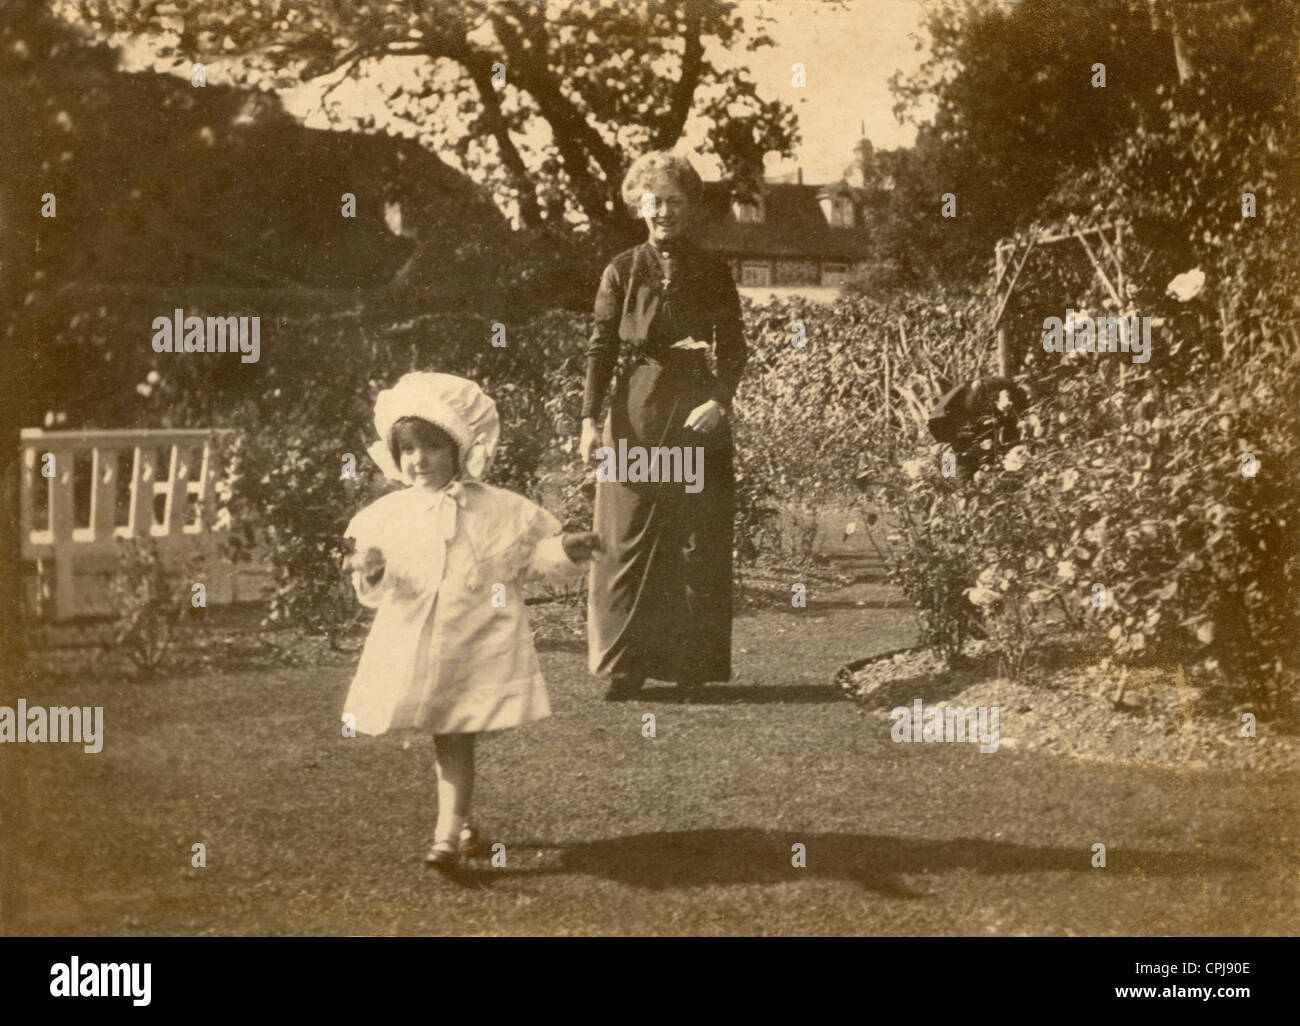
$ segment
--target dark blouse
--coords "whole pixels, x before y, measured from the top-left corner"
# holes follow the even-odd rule
[[[708,394],[726,407],[731,402],[747,360],[739,298],[729,266],[724,261],[685,240],[675,247],[670,258],[647,242],[617,255],[604,271],[596,298],[594,330],[586,350],[587,362],[582,417],[599,418],[614,369],[622,357],[633,359],[663,355],[674,343],[686,337],[712,344],[717,369]]]

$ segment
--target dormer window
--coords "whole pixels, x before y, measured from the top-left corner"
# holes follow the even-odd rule
[[[748,201],[733,200],[732,208],[736,221],[742,223],[762,223],[764,219],[764,209],[762,197],[755,197]]]
[[[858,218],[853,194],[847,190],[831,188],[818,197],[818,202],[827,224],[831,226],[853,228],[857,226]]]

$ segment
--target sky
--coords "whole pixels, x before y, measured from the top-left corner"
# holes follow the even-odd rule
[[[912,71],[919,67],[927,52],[915,47],[928,39],[920,25],[924,11],[918,0],[849,0],[842,9],[813,0],[746,0],[737,5],[742,18],[755,9],[766,10],[780,20],[767,30],[777,43],[775,47],[739,56],[748,62],[761,95],[789,103],[798,114],[803,141],[794,160],[769,171],[782,172],[801,164],[806,183],[836,180],[853,156],[853,145],[863,132],[878,150],[910,145],[915,135],[911,126],[901,126],[893,116],[888,80],[896,70]],[[807,85],[801,89],[792,85],[791,64],[797,61],[806,65]]]
[[[895,121],[887,81],[896,70],[914,71],[926,57],[922,0],[844,0],[840,5],[819,0],[737,0],[737,12],[750,25],[760,12],[774,19],[763,27],[777,45],[750,53],[739,46],[728,52],[716,47],[706,55],[720,66],[744,62],[765,99],[781,99],[793,107],[799,118],[802,141],[794,159],[768,164],[768,174],[775,176],[802,168],[805,182],[819,183],[838,179],[852,158],[854,144],[864,131],[877,149],[910,145],[915,131]],[[383,81],[409,74],[409,62],[390,58],[372,83],[346,82],[333,92],[331,99],[382,114]],[[318,80],[280,94],[287,109],[311,127],[331,127],[321,110],[320,95],[326,83]],[[123,40],[123,64],[129,70],[159,65],[153,55],[154,40]],[[702,137],[704,125],[688,123],[682,149],[688,149]],[[795,62],[804,65],[807,85],[799,87],[793,83]],[[706,158],[698,161],[705,178],[716,177],[716,170]],[[219,74],[219,59],[208,62],[210,80]],[[454,165],[454,155],[440,153]],[[605,0],[616,4],[633,0]],[[544,146],[545,138],[532,141]]]

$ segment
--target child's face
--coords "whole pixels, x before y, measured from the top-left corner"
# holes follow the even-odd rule
[[[414,486],[434,491],[440,490],[453,480],[457,471],[457,453],[455,443],[442,433],[419,424],[401,425],[395,432],[394,439],[400,462],[400,468]]]

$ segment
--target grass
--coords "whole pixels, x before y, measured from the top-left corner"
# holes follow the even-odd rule
[[[538,644],[556,715],[542,723],[480,739],[475,808],[485,842],[505,845],[505,867],[477,861],[462,886],[430,874],[421,863],[434,823],[432,746],[421,737],[342,738],[338,716],[355,661],[323,649],[289,666],[218,664],[151,682],[44,674],[27,680],[4,701],[105,706],[105,750],[93,757],[70,745],[3,746],[6,934],[311,934],[780,935],[841,934],[1264,934],[1293,932],[1296,910],[1296,776],[1113,768],[1027,752],[980,755],[972,745],[897,745],[832,686],[835,669],[855,658],[912,643],[911,612],[877,579],[832,592],[810,587],[807,610],[781,599],[740,614],[735,627],[736,680],[688,705],[664,684],[633,703],[604,704],[587,673],[581,636],[548,636]],[[1091,868],[1091,845],[1107,844],[1107,869]],[[194,843],[206,845],[206,868],[190,865]],[[791,865],[795,844],[805,845],[806,868]],[[645,713],[655,716],[655,737],[641,736]]]

